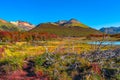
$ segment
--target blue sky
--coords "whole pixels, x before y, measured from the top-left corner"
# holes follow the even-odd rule
[[[1,0],[0,3],[0,18],[4,19],[8,21],[12,21],[21,20],[31,22],[29,23],[37,24],[45,22],[54,22],[60,20],[68,20],[72,18],[75,18],[87,25],[94,28],[98,29],[102,27],[116,26],[120,26],[120,0]]]

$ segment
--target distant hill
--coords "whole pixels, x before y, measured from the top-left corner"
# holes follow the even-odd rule
[[[75,19],[72,19],[68,21],[64,20],[59,21],[54,23],[48,22],[50,23],[43,23],[38,25],[34,28],[31,30],[29,31],[32,32],[46,32],[55,34],[59,36],[64,36],[65,37],[72,36],[73,37],[86,36],[90,34],[97,34],[102,33],[100,31],[93,29],[87,26],[82,23],[81,23]]]
[[[28,31],[35,27],[35,26],[27,22],[23,21],[18,21],[14,22],[12,21],[9,23],[11,23],[19,27],[20,28],[24,29],[22,30]]]
[[[109,27],[107,28],[101,28],[100,31],[108,34],[116,34],[120,33],[120,27]]]
[[[23,31],[23,29],[18,27],[17,26],[10,23],[2,19],[0,19],[0,30],[7,31]]]

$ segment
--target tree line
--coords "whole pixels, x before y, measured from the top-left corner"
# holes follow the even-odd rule
[[[57,35],[48,33],[46,32],[41,32],[43,33],[39,32],[14,32],[4,31],[0,31],[0,41],[3,42],[14,42],[27,41],[27,42],[32,41],[36,41],[43,40],[54,39],[58,37]]]

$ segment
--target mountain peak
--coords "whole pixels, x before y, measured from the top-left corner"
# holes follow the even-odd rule
[[[71,23],[80,23],[77,19],[73,18],[68,21]]]
[[[19,21],[14,22],[14,21],[9,22],[11,23],[21,28],[22,28],[27,31],[35,27],[35,26],[27,22],[18,20]]]
[[[67,20],[60,20],[54,23],[61,25],[64,24],[68,22]]]
[[[75,27],[75,26],[85,28],[90,28],[77,20],[78,19],[73,18],[67,21],[68,20],[60,20],[54,23],[61,26],[62,26]]]

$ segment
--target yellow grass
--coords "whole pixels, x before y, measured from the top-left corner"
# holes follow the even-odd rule
[[[94,50],[95,46],[92,46],[88,44],[84,43],[82,43],[82,41],[73,40],[69,40],[65,39],[67,40],[57,41],[43,41],[38,43],[38,44],[45,43],[41,46],[34,46],[30,45],[26,42],[18,42],[15,44],[10,45],[6,45],[7,47],[5,50],[5,54],[6,52],[5,56],[7,53],[7,56],[11,56],[16,55],[16,56],[27,55],[25,54],[29,55],[29,56],[42,54],[46,52],[61,53],[77,53],[79,54],[83,52],[86,52]],[[109,46],[108,46],[101,49],[105,50],[109,48]]]

